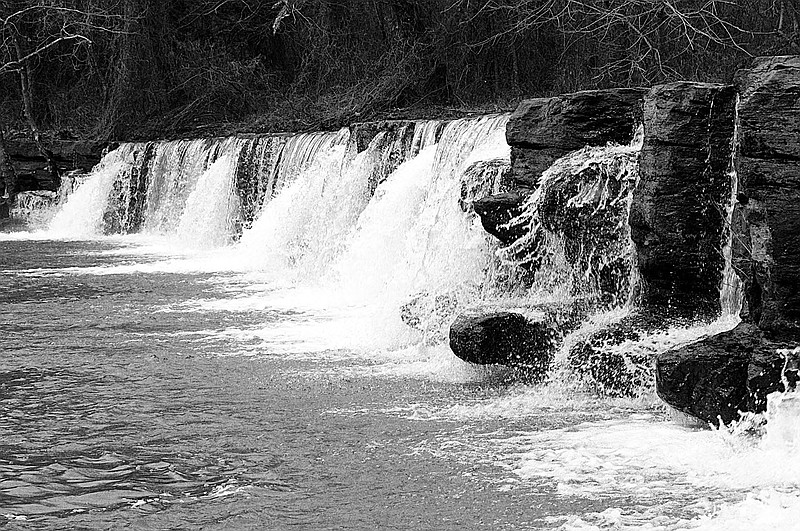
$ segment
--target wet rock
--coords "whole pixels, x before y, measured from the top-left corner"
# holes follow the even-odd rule
[[[459,202],[462,211],[469,212],[477,201],[485,197],[498,192],[505,191],[508,187],[506,182],[510,174],[511,169],[509,160],[504,158],[497,158],[477,161],[468,166],[460,178],[461,190]]]
[[[739,109],[740,125],[740,155],[738,163],[739,193],[736,211],[735,264],[737,272],[744,278],[749,318],[771,339],[779,340],[800,339],[800,145],[797,141],[800,130],[800,56],[757,58],[751,68],[737,74],[737,84],[741,92]]]
[[[629,200],[638,174],[637,163],[638,149],[633,146],[610,145],[605,147],[587,147],[573,152],[557,161],[544,174],[539,187],[509,228],[517,238],[505,251],[509,259],[537,271],[540,283],[545,281],[560,285],[570,284],[573,295],[584,296],[600,292],[622,302],[628,299],[632,255],[627,221]],[[556,275],[551,279],[544,279],[543,275]]]
[[[506,244],[510,244],[520,238],[527,232],[527,228],[520,225],[506,226],[511,219],[520,215],[527,196],[518,192],[505,193],[487,196],[477,200],[473,204],[474,211],[480,216],[482,225],[487,232]]]
[[[649,387],[653,377],[653,361],[652,354],[644,349],[632,350],[626,345],[639,342],[648,335],[654,334],[683,323],[647,313],[632,313],[615,322],[601,328],[574,342],[569,350],[568,358],[571,369],[597,392],[607,396],[636,396]]]
[[[631,142],[637,124],[641,123],[641,103],[646,90],[635,88],[614,89],[585,91],[548,98],[540,98],[523,101],[512,114],[507,129],[507,140],[512,149],[512,179],[514,186],[529,189],[536,188],[542,173],[557,159],[570,152],[588,146],[602,146],[609,142],[627,144]]]
[[[644,105],[645,137],[640,157],[640,180],[634,191],[629,221],[632,239],[635,243],[641,282],[642,306],[661,314],[667,313],[692,318],[713,318],[720,314],[719,288],[721,284],[724,265],[722,249],[726,207],[730,201],[731,180],[728,171],[731,158],[731,143],[734,127],[735,93],[733,86],[685,82],[655,86],[646,96]]]
[[[773,392],[787,392],[786,383],[790,389],[795,388],[800,380],[800,360],[794,348],[796,343],[777,342],[763,338],[759,343],[759,348],[755,350],[749,360],[747,372],[747,386],[749,394],[747,407],[747,411],[762,412],[766,410],[767,404],[767,396]]]
[[[17,175],[17,191],[44,190],[57,191],[58,184],[54,183],[47,166],[47,162],[32,139],[20,137],[6,139],[6,148]],[[51,140],[46,142],[46,146],[53,152],[53,160],[60,173],[74,170],[89,171],[99,162],[106,147],[105,143],[62,140]]]
[[[759,347],[758,338],[753,335],[754,326],[742,323],[734,329],[686,346],[659,354],[656,360],[656,391],[660,398],[676,409],[709,423],[718,425],[720,421],[728,423],[738,418],[739,412],[746,410],[748,395],[747,383],[748,365],[752,352]]]
[[[482,364],[499,364],[527,368],[532,371],[531,376],[544,375],[550,366],[555,350],[557,332],[547,322],[530,320],[520,313],[504,311],[484,314],[460,315],[450,327],[450,348],[460,358],[471,363]]]
[[[785,390],[781,381],[786,358],[778,351],[792,345],[768,340],[753,323],[740,323],[735,329],[703,339],[696,343],[662,353],[656,358],[656,389],[659,396],[672,407],[711,424],[728,423],[739,418],[740,411],[763,412],[766,408],[766,396],[772,392]],[[796,363],[792,363],[786,374],[792,384],[798,380]]]
[[[452,319],[459,306],[458,294],[451,292],[432,294],[425,292],[416,295],[400,307],[400,318],[407,326],[424,333],[428,333],[432,330],[444,329],[444,323]]]

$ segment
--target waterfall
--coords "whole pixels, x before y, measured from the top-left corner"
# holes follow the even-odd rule
[[[133,164],[134,145],[125,145],[113,151],[104,157],[100,164],[94,168],[83,184],[67,197],[63,205],[49,223],[49,230],[54,236],[81,238],[102,235],[104,231],[104,219],[112,190],[120,175],[128,174]]]
[[[225,154],[212,163],[200,176],[192,191],[187,198],[185,207],[178,223],[176,233],[180,241],[196,248],[209,247],[217,247],[228,243],[231,234],[235,232],[234,224],[239,212],[239,201],[234,189],[234,173],[230,169],[236,164],[232,159],[235,155]]]
[[[437,121],[403,123],[388,130],[377,132],[360,153],[351,129],[345,128],[336,133],[317,133],[297,135],[288,139],[276,171],[276,197],[266,205],[250,229],[245,231],[241,240],[241,249],[254,267],[291,272],[302,277],[319,279],[338,275],[334,264],[346,250],[362,212],[383,193],[375,191],[405,163],[415,158],[421,151],[435,143],[444,125]],[[430,166],[423,171],[430,173]]]
[[[731,195],[726,211],[726,226],[723,232],[725,240],[723,246],[723,253],[725,260],[722,283],[720,291],[720,301],[723,318],[738,318],[742,307],[744,294],[742,283],[733,266],[733,246],[734,230],[733,223],[735,206],[737,201],[739,183],[736,163],[739,147],[739,132],[740,126],[738,113],[739,101],[738,94],[736,98],[733,136],[731,142],[731,159],[727,170],[731,180]]]
[[[29,228],[37,228],[47,225],[54,214],[54,210],[58,197],[58,193],[49,191],[32,191],[28,192],[22,192],[16,195],[10,214],[11,218],[22,222]]]
[[[628,224],[632,196],[638,177],[638,155],[642,145],[642,135],[638,134],[630,145],[610,145],[599,147],[585,147],[559,159],[543,173],[539,186],[529,197],[520,215],[508,223],[526,228],[524,236],[503,249],[502,254],[511,263],[532,268],[536,273],[531,291],[539,297],[548,294],[561,298],[579,297],[600,298],[614,306],[627,303],[635,274],[633,245]]]
[[[125,143],[108,155],[80,188],[63,202],[49,230],[72,237],[135,233],[171,238],[194,249],[227,245],[241,235],[237,248],[251,267],[281,270],[309,278],[352,279],[355,271],[369,271],[375,280],[382,275],[359,262],[359,254],[374,245],[399,245],[399,250],[412,252],[408,269],[397,271],[397,261],[385,264],[383,271],[394,270],[403,292],[456,283],[454,278],[480,276],[491,254],[484,232],[472,226],[477,222],[464,200],[485,190],[483,180],[496,181],[509,159],[509,148],[503,136],[508,116],[490,116],[452,121],[391,122],[379,131],[366,124],[329,132],[134,143]],[[367,242],[364,235],[376,234],[376,225],[396,226],[401,208],[404,217],[398,230],[406,231],[407,240],[418,239],[413,245],[396,237],[392,242]],[[488,159],[501,162],[488,169],[469,165]],[[396,204],[392,211],[383,211],[385,204]],[[392,255],[384,249],[377,256]],[[365,286],[372,280],[362,277]]]

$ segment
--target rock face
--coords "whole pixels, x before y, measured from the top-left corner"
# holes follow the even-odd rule
[[[722,251],[726,208],[730,200],[731,181],[728,171],[731,159],[731,146],[734,129],[735,91],[732,86],[684,82],[655,86],[644,99],[645,138],[640,157],[640,180],[634,192],[630,215],[631,237],[635,244],[642,283],[642,305],[660,313],[667,312],[690,318],[715,318],[720,312],[719,292],[724,264]]]
[[[735,263],[737,272],[743,277],[750,319],[771,339],[800,339],[800,142],[800,57],[757,58],[752,68],[738,73],[737,84],[741,92],[739,109],[740,127],[740,155],[738,163],[739,191],[737,209]]]
[[[8,154],[16,171],[18,191],[43,190],[57,191],[58,187],[47,170],[47,163],[32,140],[15,138],[7,138],[6,143]],[[105,144],[93,142],[84,142],[58,140],[46,142],[47,146],[53,153],[55,163],[60,173],[78,170],[84,172],[90,171],[101,159]]]
[[[737,74],[737,84],[740,91],[739,116],[740,151],[738,161],[738,192],[733,221],[733,242],[734,268],[745,283],[746,306],[743,317],[745,321],[734,329],[683,348],[664,353],[657,360],[657,392],[666,402],[680,410],[712,423],[737,419],[739,411],[764,412],[767,394],[784,390],[784,379],[791,385],[797,382],[800,363],[794,350],[800,340],[800,145],[796,142],[800,129],[800,57],[757,58],[752,68]]]
[[[585,91],[549,98],[540,98],[523,101],[514,112],[509,121],[506,134],[507,140],[512,149],[512,182],[517,187],[531,189],[536,187],[542,173],[557,159],[570,152],[588,146],[600,146],[612,142],[627,144],[631,142],[637,124],[641,122],[641,103],[646,90],[634,88],[628,89],[614,89]]]
[[[471,363],[484,364],[500,364],[527,368],[533,376],[546,374],[552,360],[556,344],[555,340],[556,332],[552,327],[543,321],[533,321],[516,312],[494,312],[480,315],[463,315],[458,317],[452,325],[450,331],[450,348],[460,358]]]
[[[526,233],[526,227],[518,225],[508,227],[508,222],[522,213],[527,196],[518,192],[510,192],[492,195],[476,200],[473,204],[474,211],[480,216],[482,225],[487,232],[506,244],[514,242]]]

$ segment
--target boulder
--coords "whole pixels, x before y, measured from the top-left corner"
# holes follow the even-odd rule
[[[640,178],[633,195],[629,221],[632,239],[635,244],[641,283],[641,305],[650,311],[692,318],[713,319],[721,313],[719,291],[724,271],[723,243],[727,209],[730,203],[731,179],[729,172],[735,113],[735,91],[732,86],[689,82],[679,82],[653,87],[644,100],[645,137],[639,160]]]
[[[750,69],[737,74],[737,84],[741,93],[739,107],[740,129],[740,156],[738,162],[739,193],[736,208],[735,268],[744,279],[749,318],[772,340],[800,340],[800,145],[797,141],[800,130],[800,56],[757,58]]]
[[[527,227],[521,225],[507,226],[508,222],[522,213],[524,205],[527,199],[527,195],[516,192],[509,192],[487,196],[477,200],[473,204],[474,211],[480,216],[482,225],[487,232],[506,244],[512,243],[524,235],[527,231]]]
[[[554,161],[570,152],[588,146],[602,146],[609,142],[629,144],[633,138],[637,124],[641,123],[641,103],[646,90],[635,87],[585,91],[548,98],[540,98],[522,101],[510,118],[506,133],[507,140],[512,149],[512,181],[514,186],[533,190],[537,186],[541,175]]]
[[[785,343],[775,342],[765,338],[760,330],[752,323],[740,323],[735,329],[703,339],[695,343],[659,354],[656,359],[656,389],[659,396],[672,407],[711,424],[728,423],[739,418],[739,412],[744,411],[759,413],[766,410],[766,396],[772,392],[785,390],[782,381],[786,359],[780,351],[791,346]],[[797,361],[791,361],[785,374],[791,384],[797,383]]]
[[[674,408],[709,423],[718,425],[720,421],[727,423],[737,419],[740,411],[746,410],[748,397],[747,381],[748,365],[752,352],[759,347],[758,338],[753,335],[754,326],[742,323],[734,329],[686,346],[659,354],[656,359],[656,391],[660,398]]]
[[[531,376],[544,375],[549,368],[555,352],[557,331],[544,321],[534,321],[519,313],[505,311],[474,315],[460,315],[450,327],[450,348],[460,359],[477,364],[499,364],[526,368],[531,372]]]

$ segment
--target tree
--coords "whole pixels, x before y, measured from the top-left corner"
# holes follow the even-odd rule
[[[56,57],[68,57],[76,59],[81,51],[92,45],[92,33],[121,31],[118,26],[123,17],[110,9],[103,9],[101,3],[88,0],[73,2],[60,0],[40,1],[7,1],[0,1],[0,75],[9,74],[17,76],[24,115],[36,146],[47,162],[49,172],[55,186],[60,185],[60,176],[52,154],[43,139],[37,113],[33,85],[34,71],[32,63]],[[6,195],[15,196],[16,180],[4,145],[3,124],[0,122],[0,176],[3,180]]]

